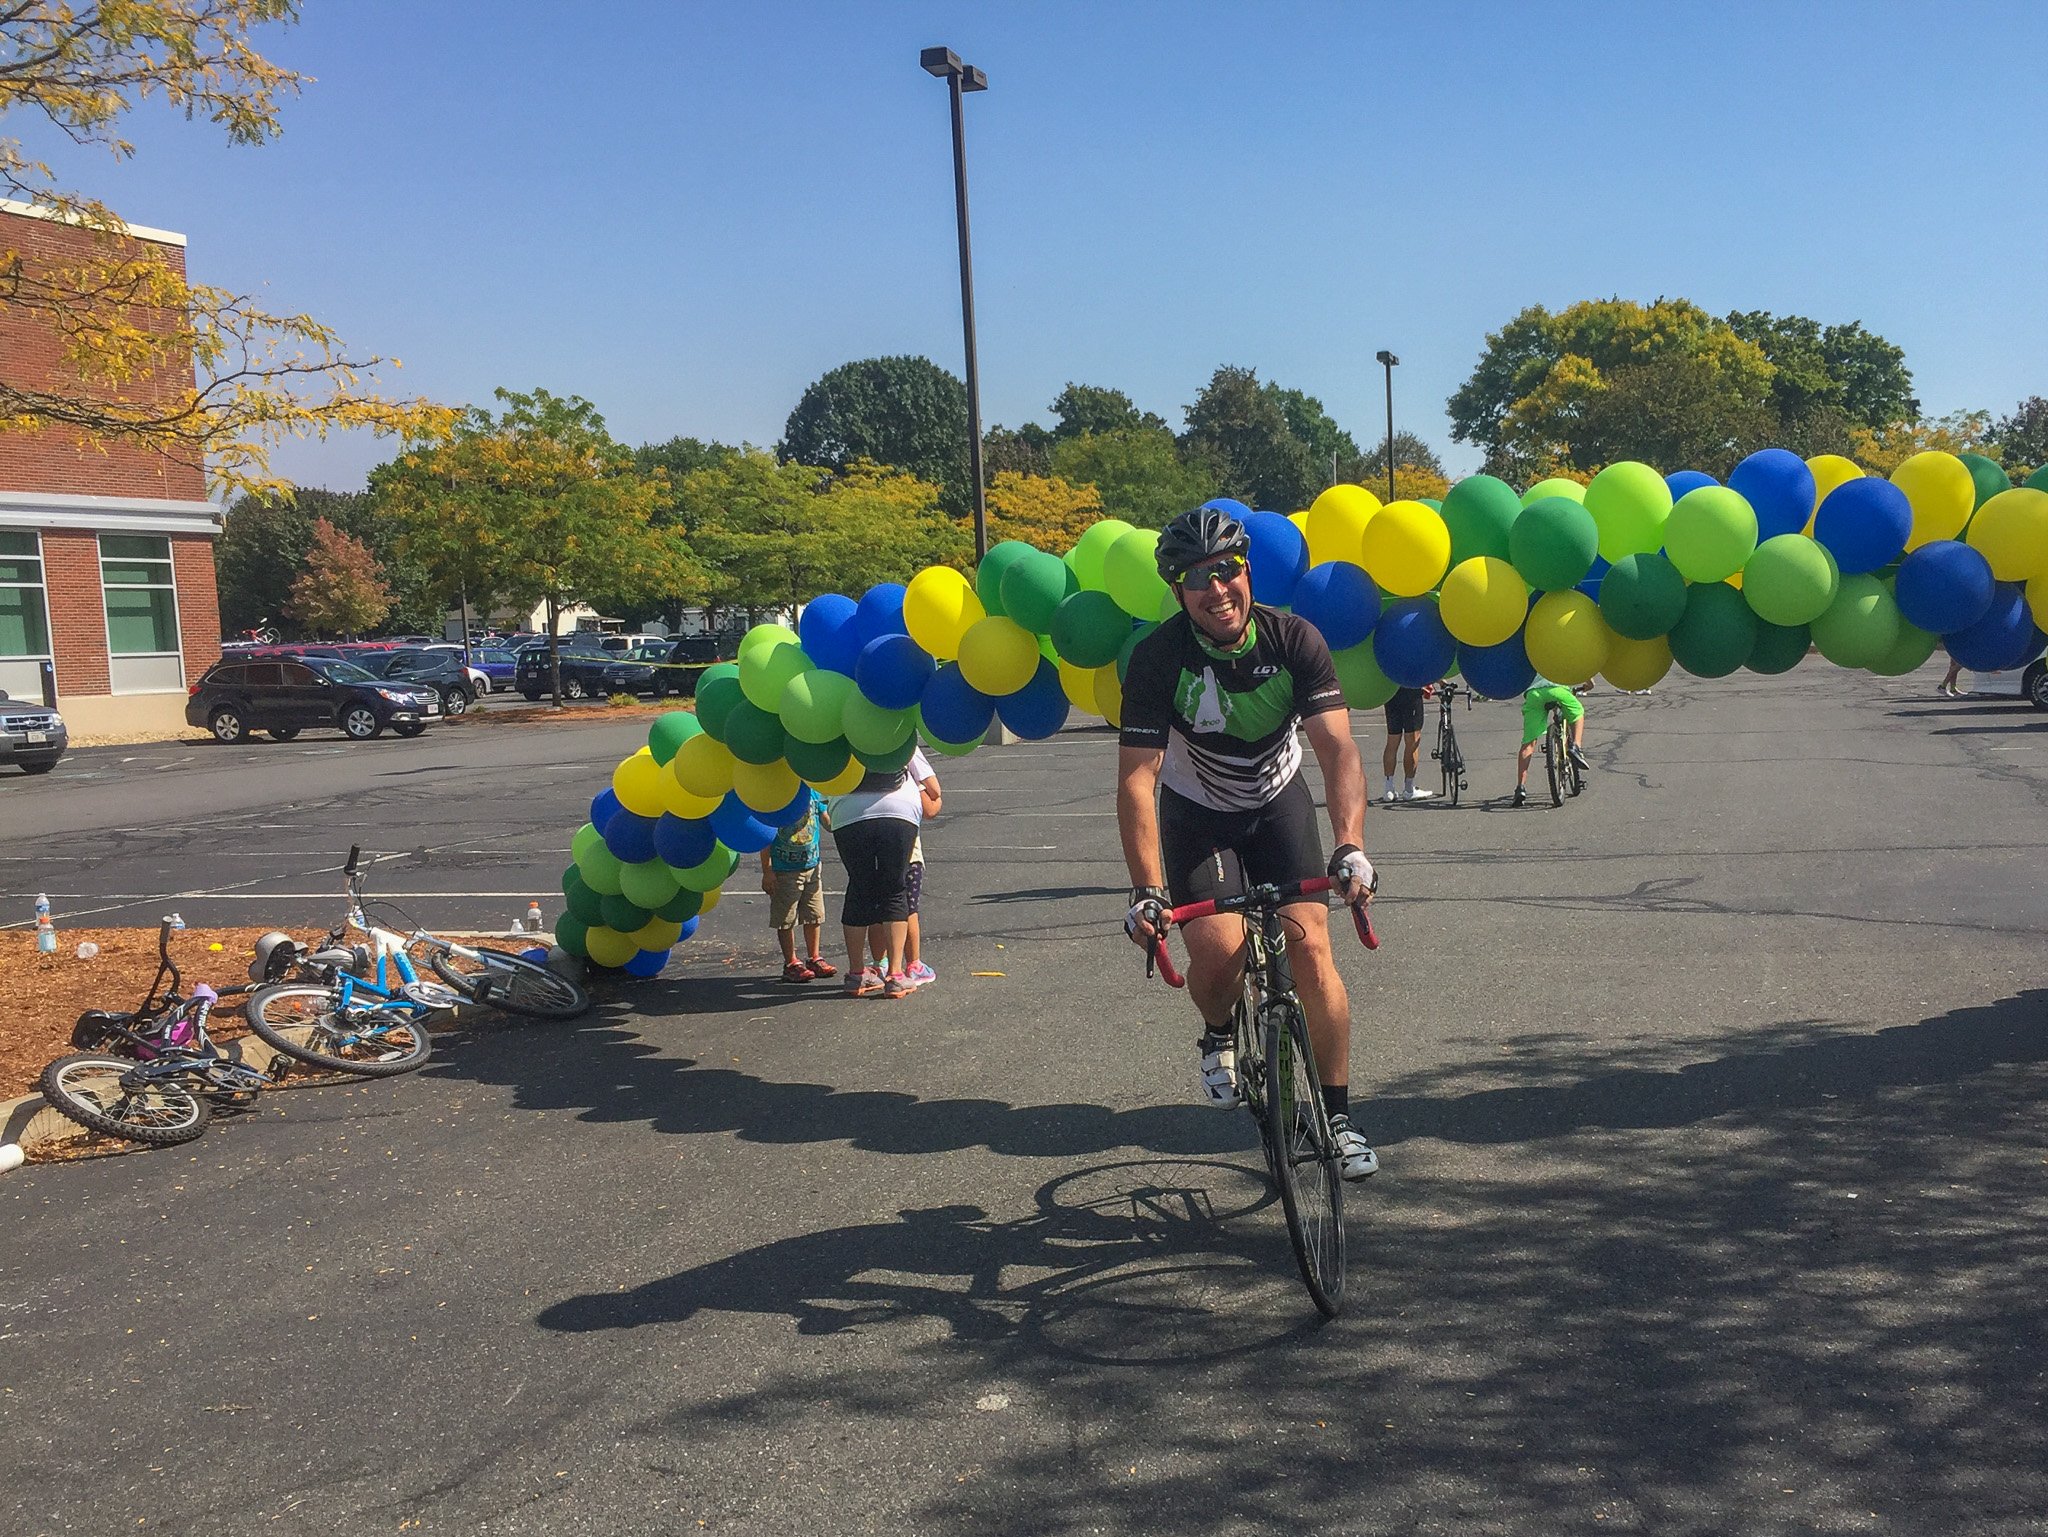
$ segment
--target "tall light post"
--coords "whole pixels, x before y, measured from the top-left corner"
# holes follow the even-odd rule
[[[1389,503],[1395,499],[1394,426],[1391,377],[1393,369],[1401,360],[1389,351],[1382,348],[1376,354],[1376,360],[1382,363],[1385,367],[1387,428],[1385,453]]]
[[[920,66],[928,73],[949,83],[965,357],[965,376],[969,421],[969,453],[972,484],[976,560],[986,555],[987,537],[972,276],[968,197],[964,149],[963,93],[987,90],[984,71],[964,64],[949,48],[924,48],[920,55]]]

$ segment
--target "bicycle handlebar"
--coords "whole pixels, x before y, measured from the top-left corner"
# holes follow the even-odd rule
[[[359,845],[351,845],[347,861],[343,868],[343,872],[346,877],[353,877],[358,873],[358,869],[361,850]]]
[[[1170,909],[1164,915],[1168,926],[1196,918],[1219,914],[1263,910],[1284,905],[1295,897],[1327,893],[1337,884],[1330,877],[1316,877],[1301,881],[1257,888],[1237,896],[1206,900]],[[1176,990],[1185,986],[1185,977],[1174,968],[1163,932],[1156,935],[1147,955],[1147,976],[1155,971]],[[1356,932],[1368,951],[1378,949],[1380,942],[1366,903],[1350,906]]]

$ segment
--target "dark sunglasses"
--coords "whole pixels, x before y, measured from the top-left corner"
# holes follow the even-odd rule
[[[1190,591],[1202,591],[1219,579],[1227,584],[1233,581],[1247,569],[1247,562],[1241,556],[1231,555],[1202,563],[1189,569],[1180,576],[1179,586]]]

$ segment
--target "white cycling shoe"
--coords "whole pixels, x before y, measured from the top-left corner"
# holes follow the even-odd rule
[[[1234,1110],[1243,1101],[1235,1059],[1234,1041],[1227,1037],[1204,1036],[1200,1066],[1200,1078],[1204,1101],[1217,1109]]]
[[[1340,1177],[1347,1181],[1360,1181],[1376,1173],[1379,1167],[1377,1155],[1351,1123],[1347,1113],[1331,1117],[1330,1125],[1337,1152]]]

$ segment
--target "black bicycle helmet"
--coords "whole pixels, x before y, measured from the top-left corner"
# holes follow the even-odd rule
[[[1244,525],[1233,515],[1210,503],[1177,516],[1162,530],[1155,549],[1157,569],[1162,579],[1172,585],[1195,564],[1223,555],[1248,555],[1251,542]]]

